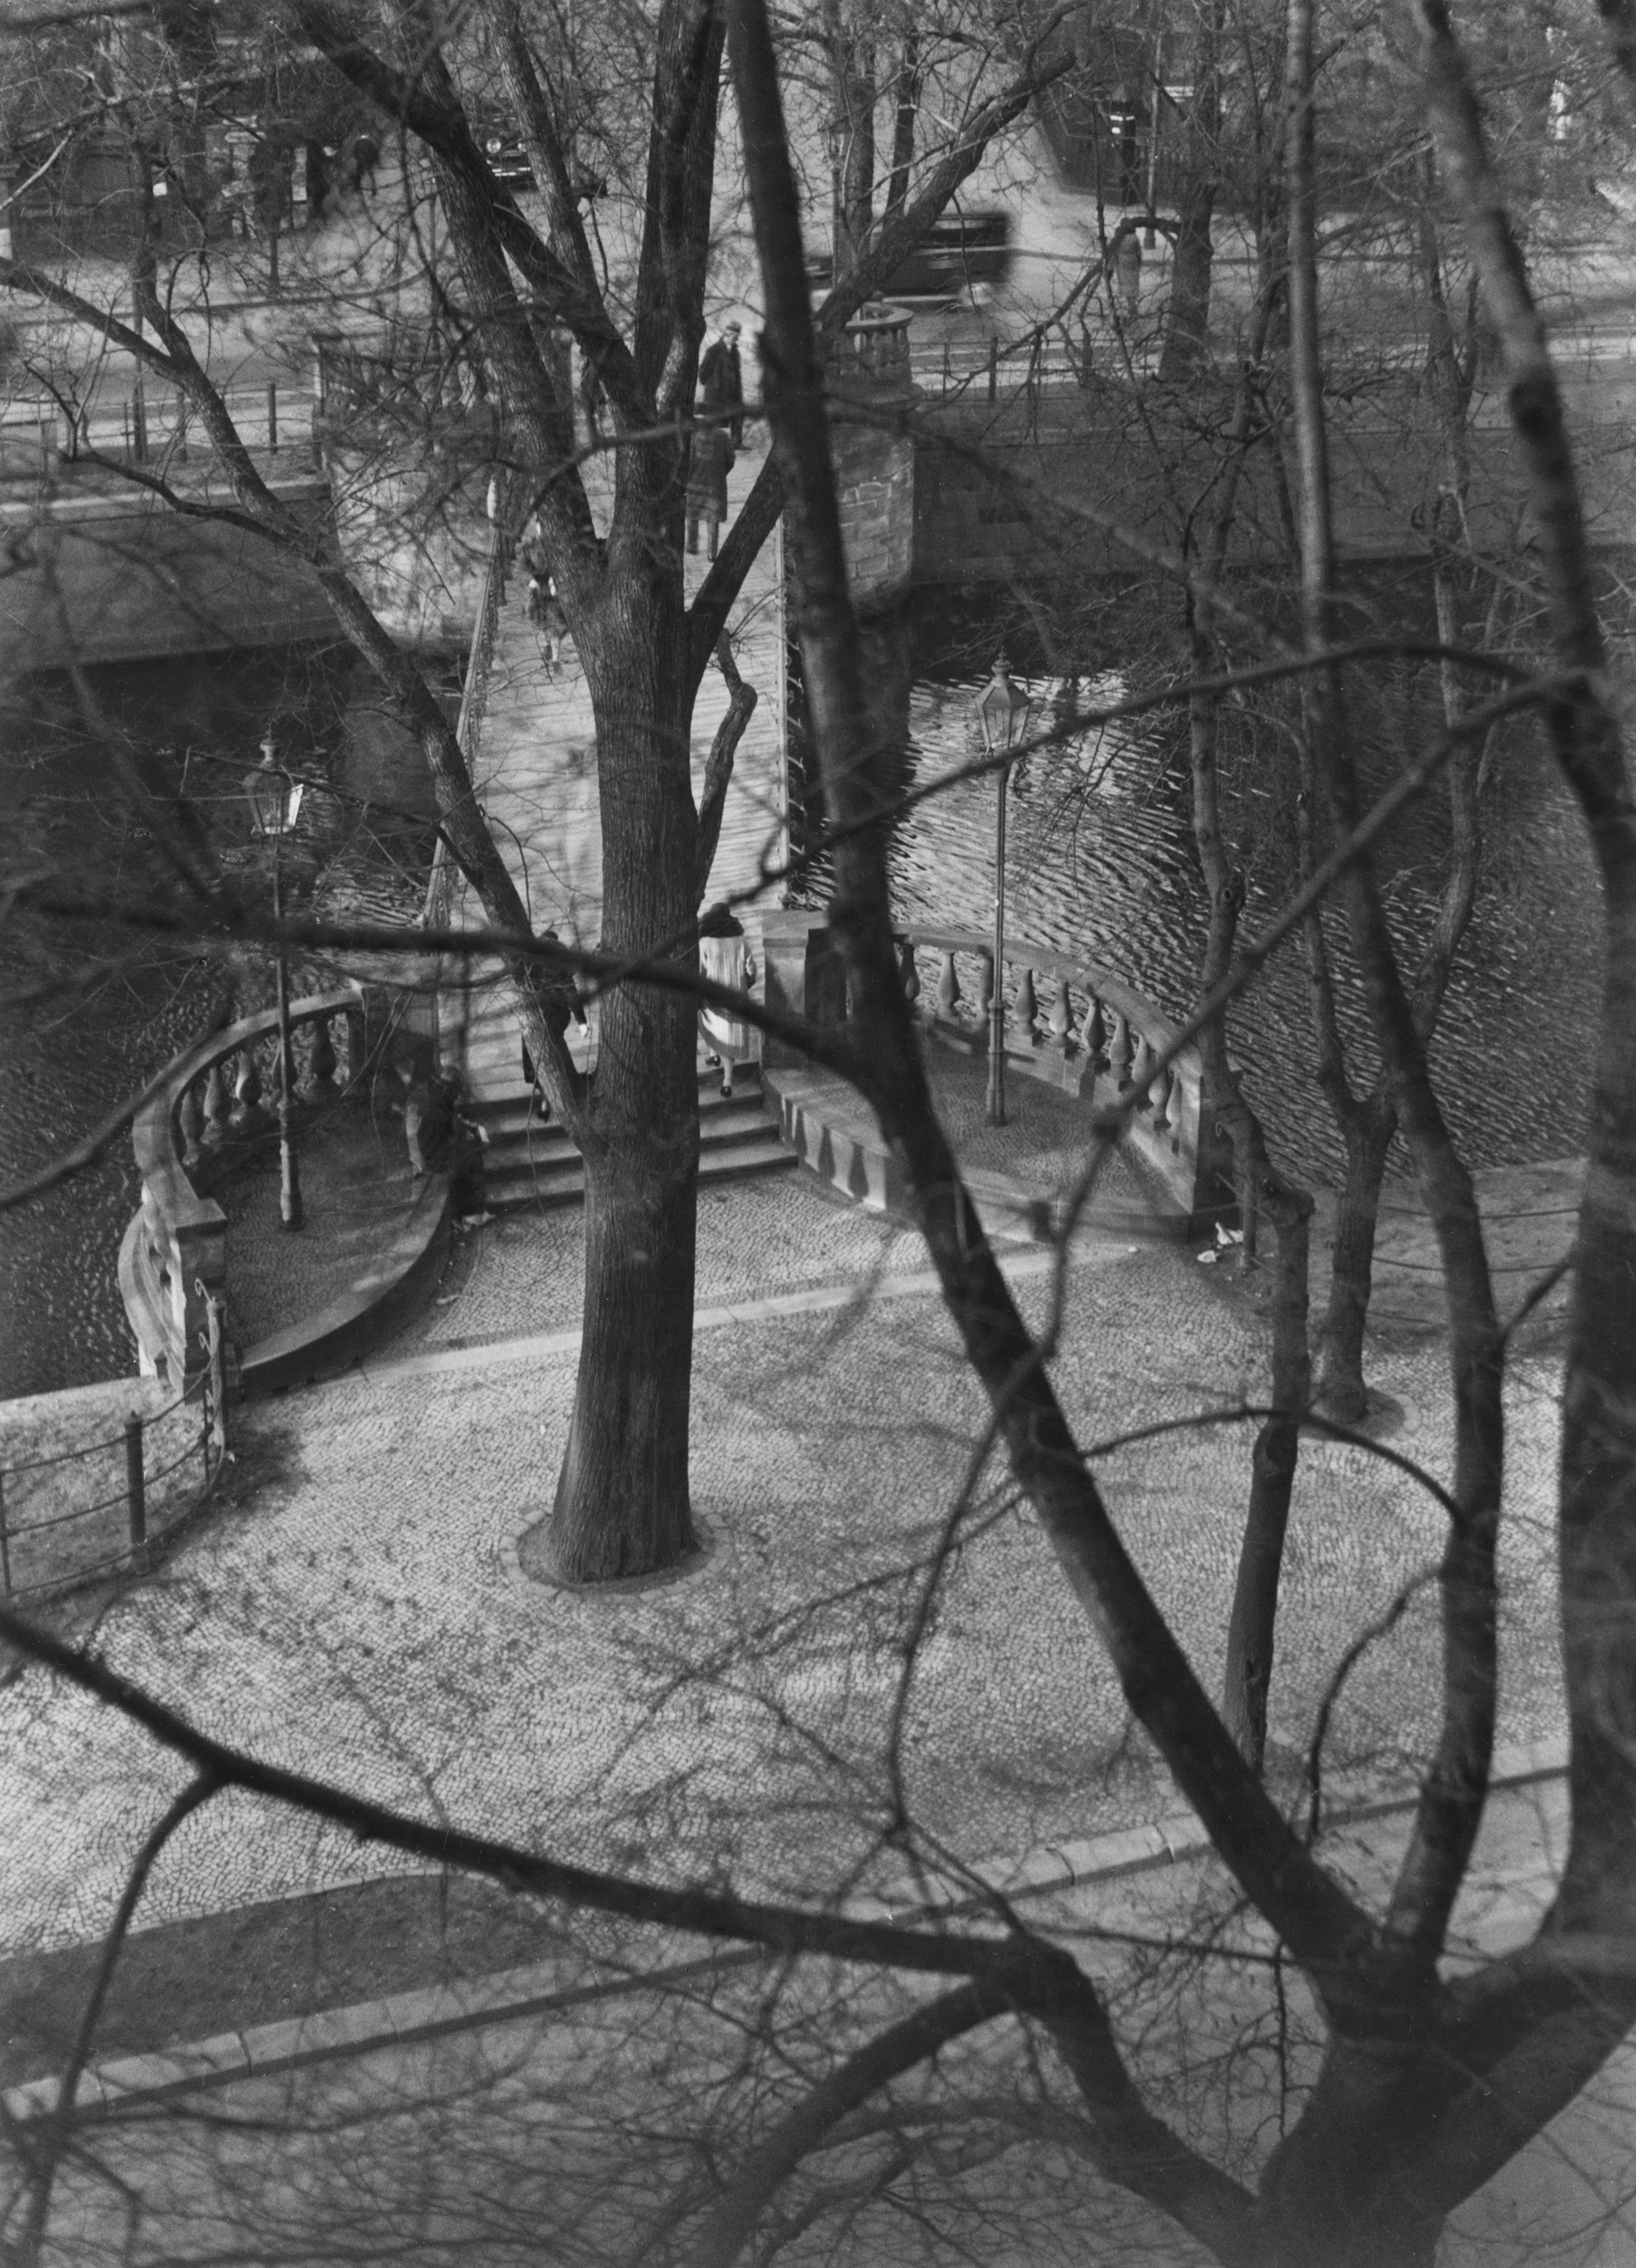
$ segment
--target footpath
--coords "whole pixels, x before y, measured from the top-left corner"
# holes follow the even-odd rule
[[[963,1499],[969,1528],[917,1659],[905,1732],[913,1805],[929,1838],[968,1864],[1146,1830],[1175,1801],[1128,1727],[1114,1679],[1035,1529],[991,1464],[969,1491],[968,1466],[984,1418],[914,1231],[851,1206],[803,1174],[710,1193],[700,1205],[692,1484],[704,1549],[674,1577],[587,1597],[531,1580],[520,1547],[544,1513],[565,1438],[578,1349],[581,1226],[577,1211],[494,1219],[461,1234],[434,1300],[394,1342],[348,1376],[243,1409],[221,1508],[154,1580],[107,1606],[99,1637],[108,1655],[217,1734],[385,1799],[620,1864],[647,1847],[663,1790],[668,1866],[731,1867],[745,1887],[792,1896],[848,1878],[857,1896],[897,1895],[872,1852],[887,1719],[903,1668],[902,1632],[942,1527]],[[1124,1206],[1067,1256],[1057,1382],[1135,1555],[1207,1680],[1215,1677],[1245,1484],[1245,1424],[1224,1421],[1123,1448],[1120,1437],[1196,1410],[1226,1413],[1265,1391],[1257,1312],[1187,1247],[1131,1235]],[[133,1852],[176,1778],[145,1742],[30,1671],[0,1693],[11,1764],[0,1788],[7,2077],[25,2080],[52,2061],[18,2002],[54,2003],[48,1964],[76,1971],[107,1924]],[[1429,1495],[1363,1449],[1313,1438],[1303,1449],[1271,1716],[1276,1771],[1293,1773],[1344,1647],[1441,1549],[1441,1514]],[[340,1837],[234,1800],[201,1813],[162,1858],[144,1896],[136,1946],[233,1917],[340,1904],[403,1871]],[[1550,1566],[1556,1424],[1550,1349],[1559,1292],[1536,1315],[1512,1374],[1502,1745],[1534,1759],[1561,1734]],[[1437,1647],[1434,1616],[1418,1603],[1352,1672],[1334,1720],[1331,1762],[1389,1797],[1428,1737]],[[1371,1351],[1390,1447],[1444,1474],[1450,1449],[1443,1360],[1423,1301],[1430,1240],[1396,1198],[1382,1307],[1396,1318]],[[232,2022],[305,2013],[294,1956],[268,2008],[244,1960],[105,2043],[154,2050]],[[1573,1167],[1485,1177],[1490,1204],[1509,1206],[1516,1293],[1563,1250]],[[326,1970],[326,1992],[362,2001],[424,1980],[425,1927],[402,1918],[403,1964],[372,1974],[367,1928]],[[1026,1312],[1042,1322],[1056,1290],[1057,1255],[1018,1239],[1004,1263]],[[527,1931],[506,1940],[505,1959],[527,1960]]]

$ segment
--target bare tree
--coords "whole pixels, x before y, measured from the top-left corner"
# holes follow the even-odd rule
[[[571,155],[594,56],[563,52],[548,11],[537,26],[514,11],[481,22],[507,108],[534,165],[544,230],[490,169],[460,84],[476,74],[471,29],[430,30],[412,9],[347,10],[294,0],[276,19],[286,38],[309,44],[431,173],[455,271],[431,279],[446,328],[500,410],[505,459],[539,519],[597,718],[605,946],[637,962],[657,950],[691,952],[701,841],[688,762],[692,706],[745,575],[777,519],[777,477],[763,471],[693,606],[683,603],[682,537],[688,440],[711,249],[722,22],[704,0],[666,0],[649,20],[590,27],[584,37],[615,48],[621,114],[604,122],[615,140],[635,122],[645,154],[636,185],[633,272],[609,286],[586,231]],[[582,1078],[563,1042],[572,996],[514,955],[505,960],[525,1038],[558,1115],[586,1160],[588,1288],[580,1396],[553,1507],[552,1552],[564,1577],[583,1581],[668,1565],[692,1547],[687,1453],[697,1145],[696,1037],[692,1005],[638,984],[611,998],[597,1073]],[[180,510],[220,517],[278,549],[312,578],[420,746],[434,787],[443,836],[490,924],[527,939],[527,910],[477,806],[453,729],[413,655],[390,634],[341,558],[275,494],[240,434],[199,343],[180,262],[161,293],[152,180],[148,180],[133,275],[135,323],[89,301],[42,265],[11,260],[0,271],[9,286],[69,315],[183,396],[232,486],[232,506],[187,500],[153,473],[133,475]],[[929,226],[991,139],[1025,110],[1041,69],[1033,44],[1013,66],[996,55],[969,79],[958,130],[924,160],[920,186],[825,303],[826,335],[832,337]],[[596,531],[556,335],[576,341],[596,449],[613,461],[612,526]],[[732,738],[722,741],[705,829],[717,824]]]
[[[1439,157],[1488,296],[1538,528],[1550,665],[1521,695],[1541,708],[1553,753],[1584,812],[1608,906],[1607,980],[1562,1388],[1559,1578],[1570,1739],[1570,1842],[1554,1903],[1527,1940],[1479,1965],[1451,1963],[1453,1915],[1490,1798],[1500,1600],[1498,1565],[1506,1448],[1500,1398],[1513,1336],[1498,1316],[1470,1176],[1448,1135],[1370,855],[1390,815],[1488,726],[1484,708],[1463,712],[1389,795],[1365,807],[1348,726],[1345,674],[1360,665],[1337,637],[1327,410],[1318,372],[1312,108],[1315,38],[1311,0],[1288,5],[1290,332],[1302,601],[1300,645],[1276,662],[1307,687],[1308,731],[1338,840],[1264,934],[1241,941],[1188,1026],[1190,1038],[1218,1019],[1249,975],[1338,883],[1374,1029],[1442,1256],[1454,1434],[1446,1548],[1433,1578],[1443,1641],[1433,1675],[1433,1753],[1419,1785],[1406,1852],[1381,1893],[1344,1872],[1263,1784],[1137,1568],[1051,1375],[1062,1314],[1032,1332],[987,1241],[939,1119],[902,984],[881,827],[881,768],[841,544],[821,338],[813,325],[774,47],[762,0],[732,0],[727,28],[766,301],[766,404],[785,497],[802,651],[836,879],[831,913],[853,1004],[843,1030],[814,1033],[741,1004],[850,1076],[876,1113],[904,1174],[960,1349],[987,1406],[975,1469],[998,1450],[1150,1741],[1230,1879],[1242,1931],[1188,1949],[1254,1971],[1272,2009],[1279,2110],[1234,2136],[1144,2061],[1152,2033],[1070,1937],[979,1884],[969,1912],[891,1919],[595,1867],[401,1811],[211,1739],[92,1653],[0,1616],[8,1643],[124,1716],[188,1766],[194,1805],[236,1787],[426,1861],[471,1869],[561,1910],[777,1955],[776,2007],[701,1995],[741,2043],[760,2024],[778,2084],[734,2060],[718,2128],[642,2123],[660,2092],[723,2073],[633,2022],[613,2067],[646,2074],[631,2125],[666,2154],[642,2228],[617,2228],[630,2255],[720,2264],[804,2234],[807,2207],[859,2213],[895,2191],[915,2207],[905,2164],[935,2155],[938,2109],[959,2110],[968,2175],[1004,2149],[1008,2117],[1094,2169],[1098,2212],[1117,2193],[1151,2209],[1150,2243],[1181,2235],[1231,2268],[1396,2268],[1432,2260],[1448,2217],[1591,2081],[1636,2020],[1636,1919],[1631,1911],[1632,1714],[1636,1381],[1636,825],[1556,374],[1489,157],[1464,59],[1440,0],[1421,0],[1422,89]],[[630,984],[630,961],[517,942],[539,968]],[[692,968],[654,956],[637,981],[678,999],[709,996]],[[65,2120],[31,2134],[30,2199],[52,2186]],[[421,2231],[424,2257],[458,2257],[462,2233],[442,2221]],[[1119,1108],[1099,1126],[1089,1174],[1118,1133]],[[1012,2065],[985,2061],[990,2036],[1018,2042]],[[1191,705],[1210,689],[1196,670],[1174,692]],[[586,2221],[592,2257],[610,2223]],[[866,1984],[836,1988],[824,1962]]]

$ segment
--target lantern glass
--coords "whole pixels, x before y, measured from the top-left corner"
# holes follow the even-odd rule
[[[270,749],[264,755],[261,765],[245,776],[243,789],[251,814],[254,831],[261,836],[276,836],[293,829],[303,799],[305,782],[292,782]]]
[[[986,752],[991,756],[1004,755],[1018,746],[1025,735],[1031,703],[1029,696],[1014,684],[1010,676],[1006,659],[1003,653],[997,659],[993,677],[975,704]]]

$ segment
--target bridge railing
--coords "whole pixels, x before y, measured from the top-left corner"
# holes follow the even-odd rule
[[[179,393],[138,386],[129,391],[94,390],[86,401],[68,405],[36,400],[15,401],[0,409],[0,470],[50,472],[59,460],[71,462],[89,453],[132,464],[210,459],[214,450],[195,411]],[[222,397],[242,439],[250,448],[311,458],[315,398],[307,387],[272,381],[254,387],[225,389]]]
[[[268,1009],[212,1035],[175,1057],[162,1086],[133,1122],[133,1144],[143,1189],[142,1207],[127,1231],[120,1256],[121,1292],[141,1351],[143,1369],[181,1390],[207,1366],[212,1303],[226,1300],[229,1288],[226,1217],[221,1206],[196,1186],[203,1168],[235,1142],[266,1133],[274,1123],[262,1095],[276,1095],[280,1067],[276,1011]],[[343,1025],[347,1076],[357,1077],[365,1061],[364,1008],[360,991],[349,986],[291,1004],[291,1035],[303,1036],[295,1079],[318,1096],[332,1091],[342,1064],[331,1035],[336,1019]]]

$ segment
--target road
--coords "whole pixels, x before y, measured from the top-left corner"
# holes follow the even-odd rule
[[[282,292],[269,297],[262,247],[237,243],[215,247],[209,322],[193,325],[196,344],[258,439],[264,434],[266,387],[304,393],[312,387],[311,330],[316,323],[377,333],[392,319],[417,311],[424,295],[409,283],[397,231],[382,225],[401,209],[401,181],[386,168],[372,203],[352,200],[332,210],[322,228],[284,239]],[[1037,137],[1030,136],[978,170],[962,195],[967,210],[999,206],[1012,214],[1014,261],[1002,288],[947,306],[917,305],[911,339],[917,380],[932,394],[984,371],[997,343],[1002,388],[1027,378],[1032,335],[1046,326],[1036,372],[1050,383],[1072,379],[1085,347],[1080,302],[1058,320],[1125,215],[1060,183]],[[1631,306],[1636,289],[1636,233],[1624,219],[1610,219],[1603,241],[1535,253],[1536,285],[1569,378],[1622,380],[1617,401],[1596,414],[1625,414],[1633,370]],[[1420,321],[1415,281],[1404,259],[1353,256],[1334,263],[1324,286],[1338,342],[1362,341],[1372,362],[1419,359]],[[95,438],[112,446],[134,381],[131,356],[101,347],[92,333],[13,294],[8,313],[25,335],[33,361],[62,373],[94,369],[93,397],[106,406]],[[753,339],[760,296],[747,214],[733,203],[723,177],[711,299],[715,320],[739,311]],[[1251,304],[1255,273],[1254,247],[1231,217],[1216,221],[1212,323],[1224,345]],[[1162,230],[1145,252],[1139,303],[1129,330],[1138,368],[1152,364],[1157,323],[1168,291],[1170,250]],[[129,285],[115,263],[83,261],[72,280],[93,305],[128,306]],[[1100,367],[1124,359],[1103,291],[1090,300],[1090,344]],[[12,382],[19,408],[41,397],[41,379],[23,372]],[[607,231],[616,264],[622,231],[610,216]],[[166,389],[150,385],[150,401],[163,402]]]

